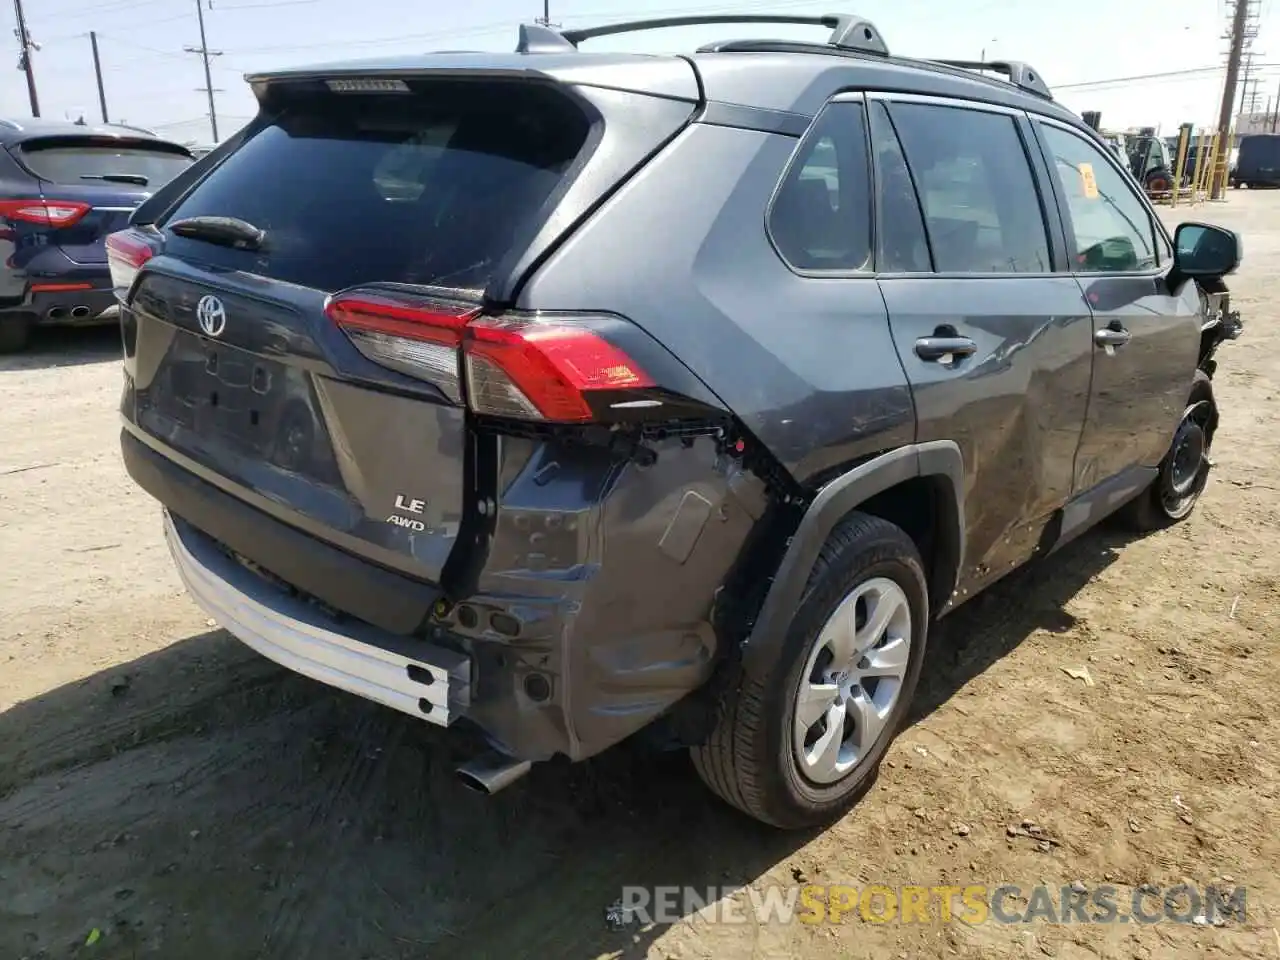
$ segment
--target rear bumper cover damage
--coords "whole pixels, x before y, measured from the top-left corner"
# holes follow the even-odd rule
[[[440,726],[449,726],[468,705],[470,692],[470,664],[464,655],[423,642],[408,640],[356,621],[339,624],[314,605],[285,593],[220,550],[215,542],[181,520],[165,512],[165,537],[182,581],[197,604],[234,636],[266,657],[298,673]]]
[[[299,673],[433,722],[449,725],[464,717],[507,759],[539,762],[561,755],[575,761],[594,755],[647,726],[708,681],[717,663],[718,643],[712,621],[718,588],[725,582],[764,503],[763,487],[718,452],[713,437],[659,442],[657,462],[643,470],[611,460],[607,453],[544,443],[508,442],[510,461],[485,566],[474,593],[454,604],[435,604],[439,588],[375,566],[273,518],[220,488],[155,438],[141,437],[127,416],[122,442],[125,465],[133,479],[166,507],[170,549],[191,594],[210,616],[256,650]]]

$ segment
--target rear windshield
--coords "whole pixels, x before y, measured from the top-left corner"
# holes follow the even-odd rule
[[[153,190],[166,183],[194,162],[192,157],[178,150],[141,145],[123,145],[115,143],[69,142],[25,143],[21,148],[21,156],[24,164],[45,181],[63,184],[121,183],[116,178],[127,178],[127,182]],[[145,184],[132,180],[145,177]]]
[[[438,81],[407,94],[323,94],[288,104],[195,188],[164,221],[198,216],[239,217],[267,233],[262,249],[249,253],[169,234],[168,251],[182,257],[328,291],[378,281],[481,288],[544,207],[585,144],[590,125],[580,108],[562,94],[540,84],[443,83]]]

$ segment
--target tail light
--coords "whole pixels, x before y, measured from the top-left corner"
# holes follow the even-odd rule
[[[461,400],[458,351],[466,324],[480,312],[476,305],[397,293],[356,292],[331,298],[325,312],[347,335],[361,353],[374,362],[410,376],[428,380],[436,385],[455,403]]]
[[[28,199],[26,200],[0,200],[0,217],[12,221],[16,221],[57,228],[69,226],[83,218],[92,208],[90,204],[77,201],[67,201],[40,199]]]
[[[376,363],[437,385],[449,398],[460,402],[464,383],[469,406],[477,413],[522,419],[561,422],[586,422],[595,418],[590,398],[608,390],[610,394],[655,387],[653,379],[629,356],[579,319],[566,316],[484,316],[474,303],[399,293],[356,291],[331,297],[325,312],[343,330],[362,354]]]
[[[154,248],[130,229],[108,235],[105,242],[107,259],[114,289],[118,296],[122,297],[129,291],[140,269],[154,254]]]

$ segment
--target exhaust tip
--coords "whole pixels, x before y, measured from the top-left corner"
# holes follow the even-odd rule
[[[90,307],[83,305],[77,305],[71,309],[70,313],[72,318],[77,319],[84,319],[89,317],[91,312]]]
[[[485,795],[491,795],[491,792],[484,780],[467,770],[463,769],[458,769],[456,773],[462,785],[471,791]]]
[[[495,751],[490,751],[457,768],[455,772],[464,787],[485,795],[491,796],[518,780],[528,773],[532,765],[530,761],[519,761]]]
[[[46,316],[51,320],[59,320],[63,319],[67,316],[67,312],[65,308],[58,306],[48,309]]]

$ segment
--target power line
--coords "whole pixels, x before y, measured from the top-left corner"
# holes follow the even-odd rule
[[[1220,72],[1224,68],[1216,65],[1197,68],[1190,68],[1178,70],[1089,81],[1083,81],[1072,83],[1055,83],[1053,89],[1057,90],[1081,88],[1113,84],[1191,76]]]
[[[441,40],[509,30],[513,28],[513,19],[509,19],[446,30],[349,40],[294,44],[284,44],[256,47],[241,47],[233,51],[234,55],[284,52],[341,47],[386,45],[417,41]],[[588,11],[567,15],[563,19],[567,21],[577,21],[599,19],[620,20],[655,17],[670,14],[692,14],[726,12],[733,13],[756,9],[771,8],[775,9],[786,4],[777,0],[752,0],[737,5],[727,4],[691,8],[687,6],[625,11]],[[822,0],[793,0],[793,5],[817,6]],[[549,2],[544,2],[544,15],[549,15]],[[543,18],[534,18],[540,22]]]

